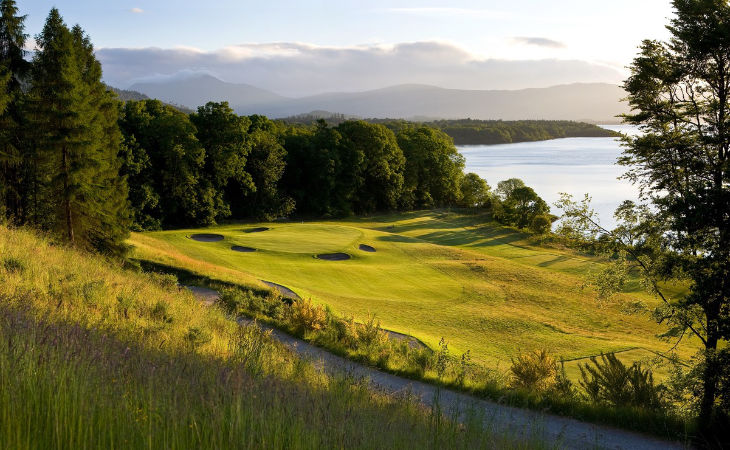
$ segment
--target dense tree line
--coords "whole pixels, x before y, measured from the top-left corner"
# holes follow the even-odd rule
[[[210,225],[225,219],[271,219],[296,213],[314,217],[372,213],[382,211],[440,207],[492,208],[497,219],[518,227],[535,229],[535,217],[549,217],[547,205],[523,183],[516,190],[492,193],[486,182],[475,174],[464,174],[464,158],[459,154],[451,137],[434,126],[404,122],[380,124],[359,120],[343,120],[334,127],[321,120],[311,125],[292,124],[259,116],[237,116],[226,102],[207,104],[191,112],[154,100],[111,89],[101,82],[101,64],[95,59],[91,42],[79,26],[68,28],[54,7],[36,41],[39,48],[30,62],[25,60],[24,20],[12,0],[2,0],[2,21],[0,25],[0,112],[0,206],[4,219],[50,230],[76,246],[122,254],[128,230],[149,230],[174,227]]]
[[[538,121],[532,120],[510,121],[493,120],[489,121],[483,120],[465,119],[461,120],[442,120],[426,123],[443,131],[454,139],[456,145],[483,145],[502,144],[537,141],[560,138],[579,137],[614,137],[618,135],[614,132],[591,124],[571,121],[542,120]]]
[[[364,119],[368,122],[382,124],[396,132],[401,129],[418,126],[426,126],[440,130],[451,137],[456,145],[489,145],[528,142],[560,138],[581,137],[618,137],[618,133],[589,123],[563,120],[524,120],[514,121],[463,119],[453,120],[440,120],[424,122],[414,122],[405,120],[387,119]],[[283,119],[286,123],[297,124],[312,124],[319,120],[324,120],[331,125],[337,125],[349,119],[341,114],[310,113],[290,117]]]

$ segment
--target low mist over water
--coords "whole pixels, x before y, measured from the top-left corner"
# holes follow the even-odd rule
[[[559,197],[559,192],[567,192],[579,199],[586,193],[591,194],[593,207],[599,215],[604,226],[612,227],[615,223],[612,212],[624,199],[638,200],[638,189],[626,180],[618,179],[627,169],[615,163],[622,152],[619,139],[610,138],[568,138],[547,141],[483,146],[460,146],[459,151],[466,157],[466,171],[476,173],[487,180],[494,190],[498,182],[510,178],[520,178],[550,204],[553,213],[560,214],[553,204]],[[635,128],[625,125],[612,125],[604,127],[626,133],[636,133]]]

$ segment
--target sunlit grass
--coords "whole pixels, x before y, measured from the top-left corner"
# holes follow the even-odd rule
[[[600,259],[560,248],[540,246],[530,236],[489,222],[482,216],[429,211],[326,222],[231,225],[202,230],[186,230],[133,234],[131,241],[139,258],[183,268],[216,279],[244,285],[263,279],[286,285],[302,296],[331,307],[338,314],[354,317],[361,322],[374,313],[385,328],[413,335],[434,348],[443,336],[454,353],[470,351],[474,360],[505,371],[515,354],[543,347],[558,357],[572,360],[609,352],[641,349],[643,356],[666,352],[672,345],[655,337],[665,329],[652,321],[648,314],[626,314],[624,302],[640,299],[650,305],[656,301],[633,286],[611,300],[598,302],[593,291],[584,287],[587,274],[601,267]],[[221,233],[226,239],[212,243],[195,242],[186,236],[199,231]],[[349,253],[352,260],[333,262],[316,259],[315,254],[335,251]],[[242,245],[260,249],[253,253],[231,252],[231,245]],[[679,347],[680,356],[688,357],[695,351],[691,341]],[[241,230],[262,225],[271,229],[260,233],[245,233]],[[373,245],[375,253],[359,251],[358,244]],[[577,376],[576,364],[567,364],[570,376]],[[639,356],[634,351],[625,356]]]
[[[205,308],[186,290],[180,290],[173,277],[124,271],[118,263],[55,245],[33,233],[0,227],[0,445],[4,448],[333,448],[411,448],[540,447],[540,441],[516,441],[483,431],[481,420],[458,424],[420,406],[416,402],[375,393],[361,383],[324,376],[254,326],[240,327],[217,307]]]

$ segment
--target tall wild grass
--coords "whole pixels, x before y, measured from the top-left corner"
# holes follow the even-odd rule
[[[58,246],[33,232],[0,228],[0,447],[17,449],[152,448],[493,448],[541,446],[539,442],[520,443],[485,431],[479,417],[458,424],[435,410],[425,410],[409,397],[391,397],[369,390],[365,383],[349,379],[326,377],[285,349],[254,325],[239,327],[219,309],[202,307],[187,291],[179,291],[175,278],[126,271],[113,261]]]

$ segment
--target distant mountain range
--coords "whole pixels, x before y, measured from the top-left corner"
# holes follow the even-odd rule
[[[227,101],[238,114],[261,114],[274,118],[286,117],[318,110],[368,118],[439,118],[450,119],[463,118],[512,120],[533,119],[556,120],[576,120],[600,123],[616,122],[616,116],[628,111],[627,105],[620,101],[626,94],[619,86],[601,83],[580,83],[543,88],[536,88],[517,90],[471,90],[449,89],[426,85],[401,85],[361,92],[334,92],[298,98],[289,98],[250,85],[228,83],[209,75],[200,75],[182,79],[134,84],[130,89],[167,102],[194,108],[210,101]]]

